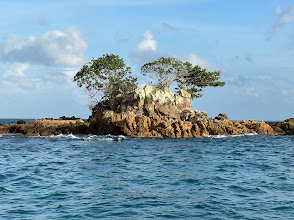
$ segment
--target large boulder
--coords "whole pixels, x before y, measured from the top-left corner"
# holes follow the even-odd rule
[[[219,115],[215,117],[215,120],[228,121],[229,121],[229,119],[225,113],[220,113]]]
[[[27,122],[24,124],[7,124],[0,126],[0,134],[3,133],[3,134],[10,133],[17,133],[22,134],[28,136],[47,136],[63,134],[67,134],[71,133],[76,134],[88,134],[89,132],[89,122],[86,121],[81,119],[70,120],[54,119],[43,119],[39,120],[35,120],[34,122]]]
[[[193,123],[196,123],[198,121],[207,121],[207,113],[205,111],[199,110],[194,110],[186,109],[181,112],[180,119],[183,121],[189,121]]]
[[[156,103],[163,104],[169,104],[173,105],[175,101],[175,95],[172,91],[167,88],[160,89],[155,87],[156,86],[146,86],[145,88],[144,86],[145,95],[146,99],[151,99],[151,101]]]
[[[191,94],[190,94],[184,90],[181,89],[179,92],[179,94],[175,95],[175,104],[177,108],[181,111],[186,110],[184,109],[188,109],[192,110],[192,105],[190,100],[191,96]]]
[[[180,113],[185,109],[192,109],[192,105],[190,99],[190,94],[183,90],[180,90],[179,94],[175,94],[170,90],[166,88],[161,89],[154,86],[147,86],[138,88],[135,92],[123,95],[119,95],[110,101],[109,107],[101,108],[102,103],[98,103],[95,107],[93,112],[97,112],[101,110],[111,110],[117,113],[131,113],[140,115],[151,116],[162,116],[175,119],[180,117]]]

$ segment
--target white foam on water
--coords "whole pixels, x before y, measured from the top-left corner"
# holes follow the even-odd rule
[[[21,134],[9,133],[7,134],[0,134],[0,138],[3,138],[8,136],[13,137],[17,137],[36,138],[43,138],[62,139],[69,139],[85,141],[122,141],[127,139],[127,137],[123,135],[118,135],[118,136],[107,134],[109,135],[91,135],[93,134],[87,135],[83,135],[67,134],[63,134],[47,136],[39,136],[41,135],[35,136],[26,136]]]
[[[81,139],[77,136],[72,134],[65,134],[64,136],[65,138],[74,139]]]
[[[96,136],[92,139],[94,140],[109,141],[121,141],[127,139],[125,136],[121,135],[117,136],[111,135],[105,135],[103,136]]]
[[[117,136],[119,141],[124,140],[128,139],[127,138],[126,136],[120,135],[118,136]]]
[[[82,139],[85,141],[91,141],[97,136],[95,135],[91,135],[85,138]]]
[[[258,135],[258,133],[254,132],[256,133],[251,133],[245,134],[245,136],[249,136]]]
[[[73,134],[60,134],[58,135],[52,135],[47,138],[56,138],[57,139],[61,138],[74,139],[82,139],[77,136]]]
[[[18,137],[23,136],[21,134],[9,133],[5,134],[1,134],[0,137]]]
[[[206,135],[203,137],[208,138],[217,138],[215,139],[222,138],[226,138],[237,137],[241,137],[248,136],[259,135],[256,133],[247,133],[249,134],[245,134],[231,135]]]
[[[54,138],[59,139],[65,138],[77,140],[88,141],[121,141],[127,139],[125,136],[121,135],[117,136],[111,135],[86,135],[88,136],[83,135],[77,136],[73,134],[62,134],[58,135],[53,135],[48,137],[50,138]]]

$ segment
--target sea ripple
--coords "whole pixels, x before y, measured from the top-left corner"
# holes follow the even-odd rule
[[[18,135],[1,135],[0,140],[0,219],[166,219],[294,219],[294,136],[262,136],[258,135],[248,136],[209,137],[198,139],[185,139],[127,138],[123,136],[73,135],[63,135],[46,138],[36,137],[26,137]]]

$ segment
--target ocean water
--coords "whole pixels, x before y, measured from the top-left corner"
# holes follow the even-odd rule
[[[294,219],[294,136],[262,136],[256,135],[227,137],[223,136],[207,137],[199,139],[152,139],[117,137],[113,136],[65,135],[46,138],[36,137],[26,137],[18,135],[0,135],[0,219],[162,219]]]
[[[21,120],[19,119],[0,119],[0,123],[5,124],[16,124],[18,120]],[[35,121],[35,119],[21,119],[27,122],[31,122]]]

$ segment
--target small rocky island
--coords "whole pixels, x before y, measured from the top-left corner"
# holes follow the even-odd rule
[[[294,135],[294,118],[275,123],[268,123],[251,120],[231,121],[223,112],[214,118],[208,118],[205,111],[192,109],[191,99],[202,97],[203,87],[222,87],[226,83],[220,80],[220,71],[211,72],[189,62],[183,62],[173,57],[162,57],[152,62],[144,64],[141,68],[142,75],[154,80],[154,85],[137,88],[137,78],[132,76],[131,68],[127,66],[122,58],[113,54],[105,54],[102,56],[92,60],[83,66],[79,72],[73,78],[79,87],[84,87],[95,105],[92,109],[92,115],[86,120],[62,117],[56,120],[52,119],[43,119],[32,122],[20,121],[16,124],[10,124],[0,125],[0,134],[17,133],[29,136],[46,136],[66,134],[122,135],[136,137],[179,138],[194,138],[212,135],[238,135],[242,134],[283,135]],[[176,88],[176,94],[167,88],[172,86]],[[94,98],[99,94],[98,99]]]
[[[190,98],[190,94],[181,89],[177,95],[167,88],[160,89],[154,86],[139,87],[136,91],[123,95],[118,95],[107,102],[99,102],[93,109],[92,115],[86,120],[73,118],[47,119],[35,120],[35,122],[21,122],[17,124],[10,124],[0,125],[0,134],[17,133],[29,136],[47,136],[63,134],[86,134],[105,135],[109,134],[116,135],[124,135],[134,137],[182,138],[202,137],[210,135],[229,135],[250,134],[273,135],[294,135],[294,118],[285,120],[284,122],[268,123],[251,120],[231,121],[223,112],[213,119],[207,117],[207,112],[199,110],[193,110]]]

